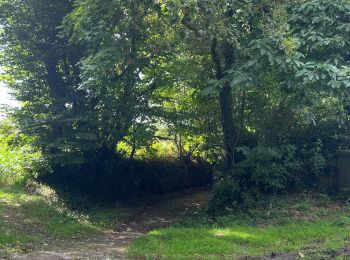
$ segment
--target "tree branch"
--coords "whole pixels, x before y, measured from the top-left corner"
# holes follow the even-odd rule
[[[189,29],[194,32],[197,37],[202,37],[203,35],[203,33],[199,30],[200,29],[195,26],[197,25],[195,25],[191,22],[191,18],[189,17],[188,13],[185,13],[185,15],[181,21],[182,24]]]

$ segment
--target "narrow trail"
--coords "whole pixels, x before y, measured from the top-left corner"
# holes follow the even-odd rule
[[[186,214],[193,213],[201,208],[208,198],[208,189],[194,189],[164,196],[158,199],[154,199],[140,203],[136,208],[132,216],[113,230],[106,231],[100,234],[91,235],[83,239],[70,238],[66,240],[57,240],[47,241],[47,243],[40,246],[27,254],[18,254],[14,255],[9,259],[20,260],[51,260],[74,259],[127,259],[126,254],[127,246],[133,241],[151,230],[167,226],[177,221]]]

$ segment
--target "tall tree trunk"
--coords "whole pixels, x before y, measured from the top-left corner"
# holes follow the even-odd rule
[[[232,171],[234,166],[234,150],[235,146],[236,134],[233,113],[232,95],[232,91],[231,87],[229,83],[225,83],[222,87],[220,91],[219,98],[221,113],[221,123],[224,137],[225,153],[226,160],[225,171]],[[213,37],[211,49],[212,55],[212,59],[215,65],[216,71],[216,79],[221,80],[224,76],[219,54],[217,48],[217,39]],[[227,43],[224,43],[222,47],[223,48],[224,66],[224,70],[229,69],[234,63],[234,48]]]
[[[234,152],[236,136],[235,131],[233,115],[232,94],[231,87],[226,83],[221,90],[219,96],[221,112],[221,122],[223,130],[225,148],[226,166],[226,170],[232,170],[234,165]]]
[[[51,92],[52,104],[50,108],[53,115],[55,116],[51,117],[50,123],[52,128],[51,136],[48,138],[56,140],[59,138],[61,138],[66,129],[66,123],[64,123],[62,119],[62,115],[65,110],[65,106],[64,99],[65,95],[62,87],[63,85],[63,81],[57,70],[58,57],[57,56],[56,51],[52,48],[48,54],[45,60],[45,67],[47,75],[46,80]],[[59,150],[58,148],[52,147],[48,149],[48,150],[51,155],[55,155]]]

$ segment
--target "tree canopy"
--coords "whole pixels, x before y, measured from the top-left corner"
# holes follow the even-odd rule
[[[197,0],[129,1],[77,0],[73,1],[33,0],[0,0],[0,37],[3,45],[0,60],[0,65],[3,69],[1,79],[6,82],[22,105],[13,115],[24,134],[29,135],[53,167],[75,166],[80,167],[89,162],[113,161],[115,157],[142,158],[152,157],[156,152],[175,150],[173,156],[183,160],[203,160],[220,166],[224,175],[234,179],[233,189],[237,189],[236,184],[262,192],[272,192],[297,183],[307,183],[318,174],[325,173],[326,163],[335,150],[347,147],[350,75],[350,0],[275,0]]]

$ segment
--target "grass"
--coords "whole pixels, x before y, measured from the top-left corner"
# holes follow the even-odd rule
[[[286,197],[281,197],[261,202],[261,207],[230,212],[226,215],[214,217],[206,215],[205,209],[197,210],[185,218],[179,223],[166,228],[151,231],[137,240],[129,246],[128,255],[133,259],[237,259],[247,257],[281,255],[305,256],[306,259],[331,259],[347,259],[337,251],[349,244],[350,232],[350,203],[333,201],[325,195],[298,195]],[[27,189],[13,187],[0,187],[0,257],[9,255],[14,252],[29,251],[32,245],[39,245],[45,242],[60,239],[69,240],[73,238],[83,240],[91,235],[115,227],[132,212],[132,208],[123,208],[119,205],[112,207],[107,207],[84,204],[84,200],[79,202],[80,206],[85,205],[78,211],[69,210],[66,204],[51,190],[45,186],[36,185]]]
[[[82,217],[74,214],[67,209],[61,204],[54,200],[49,200],[51,199],[42,195],[44,194],[29,194],[22,190],[10,187],[0,189],[0,200],[2,203],[2,209],[3,213],[0,218],[21,228],[21,224],[25,224],[37,231],[40,231],[54,237],[68,237],[78,233],[86,233],[99,231],[99,230]]]
[[[130,258],[153,259],[238,259],[244,257],[266,256],[280,254],[304,255],[313,259],[318,259],[317,254],[323,254],[324,252],[335,251],[347,245],[350,237],[350,209],[346,206],[326,199],[322,196],[314,197],[306,196],[293,198],[282,198],[266,203],[260,208],[232,213],[228,215],[214,218],[209,217],[203,212],[196,216],[190,216],[179,224],[166,228],[152,231],[132,244],[128,251]]]
[[[107,227],[107,222],[113,218],[115,222],[119,213],[117,209],[108,213],[107,209],[90,211],[91,215],[83,214],[79,212],[69,210],[57,197],[50,189],[44,186],[36,185],[35,192],[13,186],[0,187],[0,257],[5,256],[15,251],[19,251],[23,248],[27,248],[27,245],[40,243],[55,239],[66,239],[84,237],[88,235],[100,232]]]

